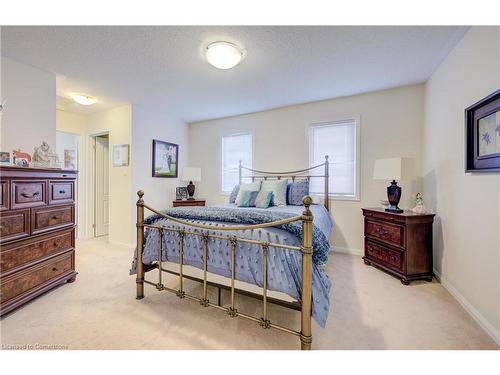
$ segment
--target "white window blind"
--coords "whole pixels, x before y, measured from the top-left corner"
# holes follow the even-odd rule
[[[238,184],[239,160],[241,160],[244,167],[252,168],[252,134],[237,134],[239,135],[223,136],[222,141],[222,192],[231,192],[234,186]]]
[[[309,127],[309,139],[310,167],[323,163],[325,159],[325,155],[329,155],[329,191],[331,196],[350,199],[354,199],[359,197],[359,192],[358,171],[359,165],[357,148],[359,143],[358,139],[359,135],[356,119],[346,119],[348,120],[337,121],[320,124],[314,124]],[[324,180],[320,178],[312,178],[310,189],[313,194],[324,194]],[[318,169],[313,174],[324,174],[324,169]]]

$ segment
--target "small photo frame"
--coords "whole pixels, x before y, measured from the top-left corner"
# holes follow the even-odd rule
[[[121,144],[119,145],[113,145],[113,167],[128,166],[129,164],[129,144]]]
[[[183,200],[187,199],[188,195],[187,188],[185,187],[177,187],[176,190],[176,200]]]
[[[10,165],[11,163],[10,153],[8,152],[0,152],[0,164],[3,165]]]

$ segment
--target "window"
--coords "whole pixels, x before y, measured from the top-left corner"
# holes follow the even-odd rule
[[[241,160],[244,167],[252,168],[252,134],[236,134],[238,135],[224,136],[222,139],[222,192],[231,192],[234,186],[238,184],[239,172],[239,160]]]
[[[359,199],[359,119],[353,118],[325,123],[314,124],[309,127],[309,163],[310,167],[324,163],[325,155],[329,155],[329,192],[331,197],[342,199]],[[312,194],[324,194],[324,180],[320,178],[312,178],[310,190]],[[317,169],[312,173],[319,174],[321,170]]]

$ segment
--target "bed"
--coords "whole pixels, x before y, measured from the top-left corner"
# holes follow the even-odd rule
[[[329,306],[329,294],[331,283],[322,266],[328,261],[329,239],[333,226],[328,203],[328,156],[325,163],[305,170],[281,173],[260,171],[243,167],[240,162],[239,175],[240,185],[243,178],[260,179],[278,179],[287,178],[293,181],[300,179],[325,178],[325,195],[323,205],[313,204],[309,196],[303,197],[303,206],[275,206],[267,208],[241,208],[229,203],[212,207],[194,207],[176,208],[160,211],[145,204],[142,191],[138,191],[137,214],[137,248],[132,265],[131,273],[136,273],[137,299],[144,298],[144,284],[153,285],[157,290],[173,292],[179,297],[196,301],[206,308],[210,306],[226,311],[229,316],[246,318],[254,321],[264,328],[275,328],[300,337],[301,349],[310,349],[312,341],[311,330],[311,317],[321,326],[325,327]],[[274,303],[301,312],[301,331],[295,330],[271,322],[267,313],[267,303]],[[262,300],[262,317],[251,316],[237,310],[235,304],[236,294],[242,294]],[[202,296],[187,295],[183,284],[185,279],[196,280],[203,284]],[[162,281],[165,273],[175,275],[179,278],[177,290],[165,286]],[[209,301],[207,291],[210,285],[220,289],[217,303]],[[220,298],[221,287],[230,291],[230,306],[222,306]],[[228,278],[228,283],[215,283],[208,278],[212,274]],[[237,287],[235,283],[256,285],[261,293]],[[157,281],[146,280],[145,274],[155,269],[157,274]],[[310,175],[311,170],[324,167],[324,175]],[[202,270],[198,277],[185,271],[192,268]],[[144,218],[144,209],[150,210],[154,214]],[[283,295],[290,298],[270,297],[274,291],[276,296]],[[244,176],[242,171],[248,171],[252,175]]]

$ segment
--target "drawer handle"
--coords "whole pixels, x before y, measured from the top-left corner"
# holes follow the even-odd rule
[[[21,193],[21,197],[22,196],[25,198],[33,198],[39,195],[39,192],[35,192],[31,195],[25,193]]]
[[[59,194],[64,194],[67,192],[64,190],[59,190]]]
[[[59,216],[55,215],[53,216],[52,217],[53,220],[58,220],[59,218]]]
[[[390,257],[391,261],[395,261],[396,260],[395,256],[392,256]]]
[[[52,270],[54,272],[58,271],[58,268],[57,267],[53,267]]]

